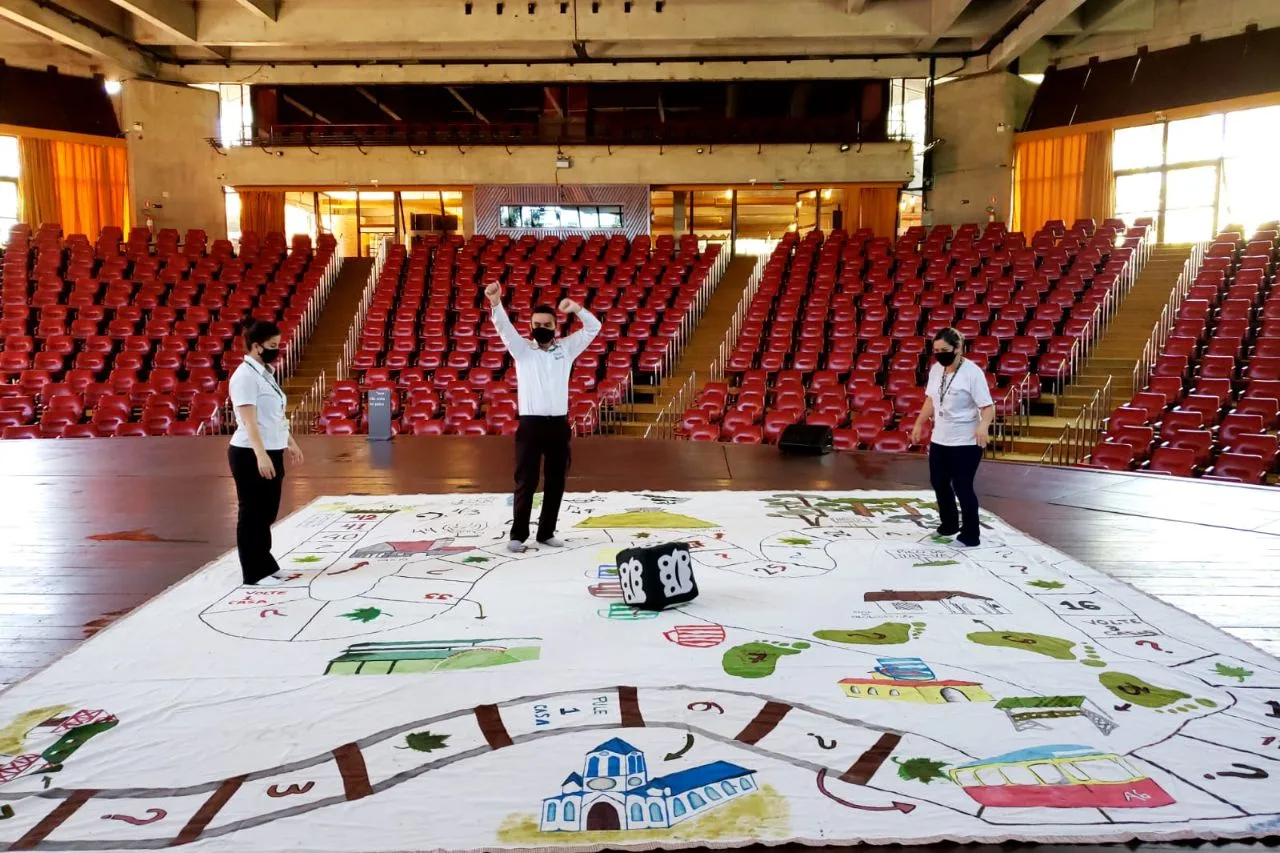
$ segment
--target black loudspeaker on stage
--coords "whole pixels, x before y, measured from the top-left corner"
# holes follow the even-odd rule
[[[794,424],[786,428],[782,433],[779,440],[779,448],[783,453],[803,455],[820,455],[830,453],[833,448],[833,432],[830,427],[799,424]]]

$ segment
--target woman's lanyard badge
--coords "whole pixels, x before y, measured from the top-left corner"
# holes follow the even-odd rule
[[[959,371],[957,366],[957,370],[950,374],[950,382],[947,381],[948,374],[944,371],[939,383],[939,398],[936,416],[938,420],[946,420],[945,403],[948,394],[952,388]]]
[[[274,377],[270,370],[264,367],[260,369],[256,367],[250,367],[256,372],[265,379],[271,388],[280,398],[283,404],[285,397],[282,389]]]

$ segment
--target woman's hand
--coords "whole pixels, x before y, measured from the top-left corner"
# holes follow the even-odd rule
[[[910,440],[912,445],[919,446],[923,437],[923,425],[917,422],[913,427],[910,434]]]
[[[264,479],[271,480],[276,478],[276,469],[268,453],[264,451],[256,451],[255,453],[259,474]]]
[[[305,461],[303,453],[293,437],[291,435],[288,445],[288,453],[291,464],[300,465]]]
[[[984,425],[980,425],[975,434],[976,441],[978,446],[983,449],[987,448],[990,440],[988,428],[984,423]]]

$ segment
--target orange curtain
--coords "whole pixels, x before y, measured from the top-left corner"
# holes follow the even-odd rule
[[[96,236],[104,226],[117,226],[127,233],[131,224],[127,149],[121,146],[108,146],[54,140],[53,144],[58,200],[64,233],[78,233]]]
[[[876,237],[896,238],[900,189],[896,186],[872,185],[850,186],[845,196],[848,206],[845,228],[851,232],[861,228],[870,228]]]
[[[285,233],[285,191],[237,189],[240,202],[240,228],[242,233],[253,232],[261,236],[274,232]]]
[[[1063,220],[1069,227],[1077,218],[1105,219],[1113,214],[1112,131],[1101,131],[1015,141],[1013,229],[1030,233],[1039,229],[1047,220]]]
[[[20,172],[19,187],[20,207],[19,218],[36,229],[45,224],[61,224],[61,218],[58,203],[53,140],[19,137]]]
[[[127,149],[120,145],[106,145],[32,137],[20,137],[19,146],[21,162],[20,194],[23,220],[34,227],[44,224],[60,224],[65,234],[80,233],[95,237],[104,226],[116,226],[127,232],[131,222]]]

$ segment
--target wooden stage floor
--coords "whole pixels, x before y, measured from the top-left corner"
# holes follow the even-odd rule
[[[4,488],[0,503],[0,687],[53,662],[111,619],[137,606],[234,546],[235,491],[227,469],[224,438],[0,441]],[[978,475],[983,506],[1017,527],[1085,563],[1120,579],[1280,657],[1280,489],[986,462]],[[925,458],[860,453],[796,459],[758,446],[595,438],[575,442],[570,491],[630,489],[679,490],[916,489],[929,487]],[[307,437],[301,441],[308,461],[287,475],[282,516],[323,495],[504,492],[510,489],[513,454],[510,438],[405,438],[379,445],[358,437]]]

